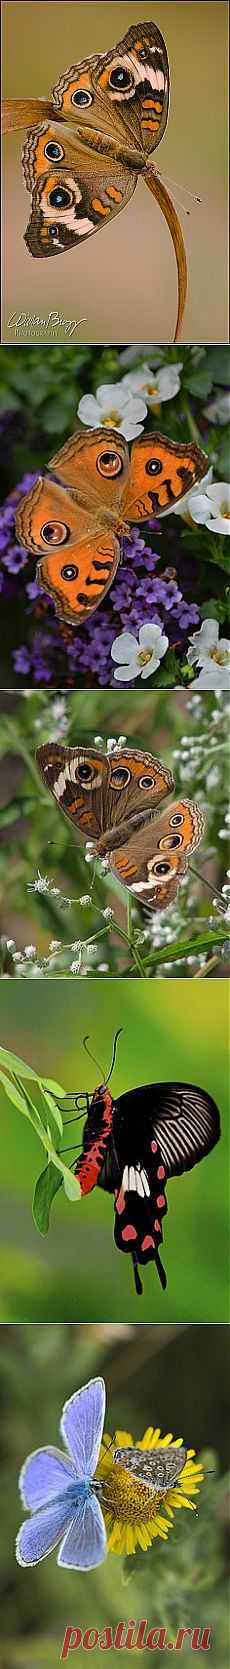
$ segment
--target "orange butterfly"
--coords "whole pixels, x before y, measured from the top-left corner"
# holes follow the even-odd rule
[[[101,429],[72,435],[61,450],[51,461],[49,467],[59,480],[38,478],[30,491],[23,500],[16,513],[16,533],[21,543],[32,554],[40,557],[36,571],[37,582],[54,599],[58,616],[76,626],[88,619],[102,601],[114,578],[120,559],[119,536],[129,533],[130,524],[147,521],[151,516],[161,517],[175,506],[206,472],[207,460],[205,453],[193,443],[179,444],[158,433],[143,435],[133,442],[130,459],[126,439],[116,430]]]
[[[167,122],[169,99],[169,65],[164,39],[154,22],[133,25],[115,48],[104,54],[93,55],[70,67],[54,87],[51,99],[19,99],[4,102],[3,123],[5,131],[22,127],[29,128],[22,158],[25,182],[32,198],[32,211],[25,236],[27,247],[34,257],[49,257],[73,247],[108,222],[130,200],[140,175],[158,202],[167,222],[174,245],[178,276],[178,311],[174,341],[178,336],[183,318],[187,283],[186,255],[180,224],[169,195],[149,157],[162,138]]]

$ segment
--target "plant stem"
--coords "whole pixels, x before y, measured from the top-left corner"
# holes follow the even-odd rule
[[[190,406],[190,402],[187,395],[183,389],[183,400],[184,412],[187,419],[188,428],[192,439],[200,446],[201,442],[201,438],[199,430]]]

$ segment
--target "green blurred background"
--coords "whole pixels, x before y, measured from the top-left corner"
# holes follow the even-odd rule
[[[227,1608],[227,1489],[226,1462],[228,1435],[227,1414],[227,1366],[228,1336],[226,1327],[143,1326],[61,1326],[0,1327],[1,1434],[1,1544],[2,1564],[1,1669],[56,1669],[67,1625],[103,1630],[110,1622],[114,1630],[120,1620],[147,1618],[149,1627],[166,1627],[168,1640],[175,1641],[178,1627],[211,1628],[210,1660],[214,1669],[228,1669]],[[173,1436],[183,1436],[185,1443],[203,1454],[206,1477],[196,1501],[198,1515],[188,1512],[178,1513],[167,1544],[155,1541],[149,1552],[124,1561],[111,1555],[99,1570],[84,1575],[57,1570],[55,1553],[29,1573],[16,1565],[14,1553],[15,1536],[23,1516],[17,1488],[18,1471],[28,1452],[41,1444],[57,1443],[62,1402],[97,1372],[104,1375],[107,1392],[107,1430],[113,1435],[117,1426],[129,1429],[138,1442],[149,1423],[160,1425],[162,1436],[172,1429]],[[183,1646],[183,1663],[191,1663],[191,1642],[188,1637]],[[102,1661],[100,1647],[92,1654],[96,1669]],[[119,1654],[120,1669],[126,1669],[128,1651]],[[66,1661],[83,1663],[83,1650]],[[160,1661],[167,1665],[167,1649],[161,1653]],[[141,1651],[137,1662],[144,1666],[146,1656]]]
[[[227,112],[228,7],[225,0],[179,0],[131,0],[110,0],[110,6],[90,0],[76,7],[72,0],[42,3],[30,0],[3,0],[3,91],[5,97],[49,96],[57,79],[71,63],[92,53],[110,50],[132,24],[153,20],[165,36],[171,69],[171,102],[168,126],[162,143],[154,155],[155,165],[175,182],[175,198],[190,210],[190,222],[179,206],[188,255],[189,288],[182,339],[190,343],[228,341]],[[98,238],[54,262],[36,261],[29,255],[23,238],[30,212],[30,200],[24,186],[21,165],[23,133],[7,136],[4,145],[3,221],[3,339],[8,342],[14,339],[15,325],[8,325],[12,314],[24,312],[47,317],[50,310],[59,310],[66,319],[84,319],[77,332],[78,342],[172,340],[176,315],[176,270],[172,242],[162,214],[141,181],[128,205],[105,232],[103,242]],[[28,333],[20,325],[17,340],[25,341]],[[202,200],[191,202],[186,189]],[[67,341],[62,327],[57,339]]]
[[[228,1140],[227,1135],[227,1034],[228,1028],[227,981],[143,984],[139,980],[98,982],[88,981],[14,983],[10,984],[0,980],[0,1043],[25,1058],[43,1078],[53,1077],[66,1088],[91,1091],[109,1069],[114,1032],[123,1025],[112,1083],[112,1094],[153,1081],[178,1079],[197,1084],[211,1093],[221,1108],[222,1139],[212,1153],[190,1173],[167,1184],[168,1216],[164,1228],[163,1261],[167,1269],[168,1287],[164,1295],[152,1265],[145,1268],[143,1299],[136,1299],[129,1259],[120,1255],[113,1244],[113,1201],[97,1189],[77,1206],[67,1202],[62,1189],[53,1206],[48,1240],[41,1239],[32,1222],[31,1205],[35,1181],[44,1164],[44,1153],[28,1122],[6,1100],[1,1090],[1,1186],[0,1195],[1,1241],[0,1268],[1,1282],[0,1321],[115,1321],[204,1322],[228,1320],[227,1245]],[[86,1058],[81,1042],[86,1031],[90,1036],[90,1047],[101,1064],[101,1074]],[[80,1140],[78,1123],[76,1141]]]
[[[157,973],[157,948],[165,946],[165,964],[174,977],[195,977],[200,965],[196,958],[196,946],[206,934],[206,965],[214,950],[216,957],[214,967],[224,978],[228,963],[221,961],[221,937],[224,933],[224,917],[212,907],[216,889],[226,884],[227,842],[222,837],[225,813],[228,806],[228,696],[223,695],[219,704],[215,692],[204,692],[197,708],[191,692],[148,691],[143,685],[140,690],[49,692],[44,690],[0,693],[0,748],[1,770],[0,812],[0,876],[1,970],[19,976],[21,966],[14,962],[13,943],[22,954],[25,946],[33,945],[40,959],[48,956],[50,943],[57,940],[63,949],[51,966],[57,975],[72,965],[71,944],[102,932],[104,918],[97,912],[109,906],[115,913],[111,932],[104,923],[104,933],[98,942],[98,963],[105,963],[111,975],[131,974],[135,970],[128,944],[116,930],[127,931],[128,893],[109,872],[102,875],[98,862],[93,888],[93,905],[86,909],[77,901],[89,893],[93,870],[86,865],[85,850],[78,832],[64,816],[41,780],[34,760],[37,746],[57,739],[65,745],[95,746],[95,735],[102,735],[105,750],[108,738],[125,735],[131,747],[149,750],[173,770],[176,797],[186,795],[205,809],[205,828],[201,848],[194,855],[194,868],[204,879],[196,879],[189,867],[187,888],[179,888],[176,909],[152,915],[152,937],[141,943],[141,960],[154,952],[153,966],[148,965],[149,978]],[[59,888],[60,897],[27,891],[39,871]],[[132,894],[132,924],[141,931],[146,930],[149,919]],[[166,954],[172,947],[179,960],[169,965]],[[23,964],[23,977],[31,975],[31,961]],[[74,901],[68,910],[61,906],[65,896]],[[192,941],[194,957],[192,965],[188,957]],[[209,941],[210,912],[214,939]],[[161,922],[170,934],[165,943]],[[97,967],[85,959],[89,971]],[[186,958],[180,961],[180,945]],[[41,970],[47,975],[43,960]]]

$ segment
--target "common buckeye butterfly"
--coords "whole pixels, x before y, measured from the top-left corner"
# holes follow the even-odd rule
[[[126,886],[140,903],[150,905],[153,910],[163,909],[175,899],[179,882],[186,873],[189,857],[201,840],[204,827],[204,817],[196,804],[182,797],[162,811],[162,803],[174,787],[174,781],[171,771],[150,753],[128,747],[114,750],[106,755],[95,749],[68,747],[53,742],[38,747],[36,758],[44,783],[54,796],[62,810],[85,839],[95,841],[95,856],[108,857],[112,874]]]
[[[108,1087],[115,1061],[119,1030],[115,1035],[111,1067],[106,1081],[96,1088],[91,1098],[86,1094],[87,1113],[80,1156],[71,1166],[80,1186],[82,1196],[88,1194],[96,1185],[114,1194],[115,1219],[114,1236],[117,1248],[132,1257],[136,1290],[139,1295],[143,1292],[137,1265],[154,1261],[163,1290],[167,1283],[158,1248],[163,1240],[162,1223],[167,1211],[166,1188],[169,1179],[190,1169],[210,1152],[220,1138],[220,1120],[218,1108],[210,1095],[199,1087],[185,1083],[175,1082],[143,1085],[113,1099]],[[63,1098],[63,1103],[79,1105],[83,1093],[75,1090]]]
[[[187,277],[185,248],[179,221],[173,204],[154,166],[148,159],[159,143],[166,128],[169,99],[169,66],[165,43],[157,26],[152,21],[131,26],[116,48],[104,54],[94,54],[69,68],[60,78],[53,90],[51,99],[18,99],[6,102],[3,111],[5,130],[27,127],[28,133],[22,156],[25,183],[32,199],[32,210],[25,236],[26,246],[34,257],[51,257],[74,247],[107,223],[131,198],[140,175],[162,208],[173,240],[178,272],[178,309],[175,340],[179,333],[185,305]]]
[[[58,616],[76,626],[87,621],[103,599],[113,580],[120,560],[120,537],[122,532],[128,534],[130,524],[145,521],[152,516],[161,517],[173,508],[206,472],[207,460],[205,453],[193,443],[175,443],[159,433],[139,437],[132,445],[130,459],[126,439],[116,430],[102,429],[74,433],[50,462],[49,467],[58,480],[39,477],[18,508],[16,515],[16,535],[31,555],[39,557],[36,573],[38,584],[53,598]]]

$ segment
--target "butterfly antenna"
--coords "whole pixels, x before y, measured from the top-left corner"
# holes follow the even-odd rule
[[[133,1251],[131,1254],[133,1266],[134,1277],[135,1287],[137,1294],[141,1296],[143,1293],[143,1286],[140,1278],[138,1266],[137,1256],[136,1252]]]
[[[200,203],[202,202],[202,199],[183,185],[182,188],[186,195],[190,196],[190,197],[193,202]],[[180,190],[181,186],[180,182],[175,182],[171,177],[164,173],[160,177],[172,186]]]
[[[213,897],[216,896],[219,898],[222,909],[223,914],[227,913],[226,912],[226,905],[222,894],[219,889],[215,885],[215,883],[211,884],[207,879],[202,872],[198,871],[192,864],[189,864],[189,868],[196,878],[200,880],[202,884],[206,886],[212,894]]]
[[[107,1085],[111,1077],[113,1070],[115,1062],[116,1056],[117,1041],[123,1030],[123,1028],[119,1028],[116,1033],[114,1038],[113,1049],[112,1059],[109,1073],[107,1078],[105,1081],[106,1085]]]
[[[105,1079],[105,1075],[103,1069],[103,1068],[96,1058],[88,1048],[87,1046],[88,1040],[88,1035],[87,1033],[83,1040],[83,1046],[87,1055],[93,1062],[97,1067],[100,1074],[101,1080],[104,1084]]]

